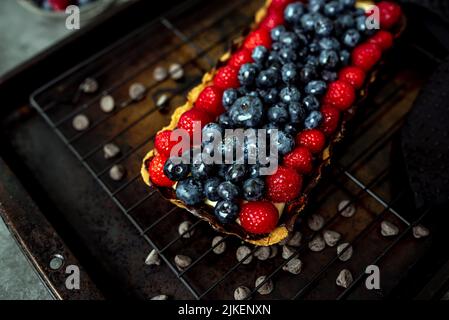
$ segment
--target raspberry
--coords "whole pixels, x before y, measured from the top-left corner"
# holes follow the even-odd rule
[[[288,167],[292,168],[303,174],[309,174],[313,168],[312,164],[313,160],[313,157],[309,149],[303,146],[299,146],[290,153],[284,157],[284,165]]]
[[[337,80],[330,84],[329,84],[327,92],[323,100],[324,104],[333,106],[341,110],[346,110],[352,106],[356,98],[355,90],[347,81]]]
[[[294,169],[283,166],[279,166],[276,172],[273,175],[266,177],[267,196],[270,200],[277,203],[290,201],[296,198],[300,194],[302,187],[302,176]]]
[[[382,52],[380,48],[376,45],[371,43],[365,43],[356,47],[353,51],[352,55],[352,59],[353,65],[357,66],[367,72],[375,66],[381,58]]]
[[[229,66],[236,69],[240,69],[241,66],[247,63],[249,63],[253,62],[251,50],[242,49],[237,52],[233,54],[229,60],[228,65]]]
[[[289,4],[294,1],[292,0],[272,0],[270,6],[269,10],[274,10],[283,13],[286,8],[288,4]]]
[[[195,103],[195,107],[212,115],[217,116],[225,112],[222,103],[223,90],[215,86],[208,86],[201,92],[197,99]]]
[[[326,142],[326,138],[324,134],[319,130],[315,129],[311,129],[309,130],[305,130],[298,134],[296,140],[297,145],[306,147],[308,149],[313,153],[316,154],[321,152],[324,148]]]
[[[400,6],[397,4],[392,2],[386,1],[382,1],[377,4],[378,9],[379,7],[380,15],[380,25],[382,29],[389,29],[393,27],[396,23],[398,23],[402,15],[402,11]]]
[[[329,136],[330,135],[334,133],[337,129],[339,125],[340,121],[340,114],[339,110],[334,107],[330,106],[324,106],[321,108],[321,112],[323,116],[323,121],[320,127],[320,130],[325,134]]]
[[[157,186],[162,187],[172,187],[175,183],[169,179],[164,173],[163,169],[166,162],[168,158],[167,156],[160,154],[159,154],[154,157],[153,158],[150,163],[148,169],[151,181]]]
[[[267,48],[271,48],[271,44],[272,42],[271,38],[270,31],[264,28],[260,28],[250,33],[245,40],[243,44],[243,48],[252,51],[255,47],[259,46],[263,46]]]
[[[353,86],[354,88],[359,89],[363,86],[365,79],[366,76],[364,71],[360,68],[355,66],[349,66],[342,69],[339,74],[339,79],[347,82]]]
[[[159,153],[165,156],[169,157],[172,149],[177,143],[178,145],[178,141],[172,141],[171,142],[170,137],[172,133],[172,130],[166,130],[158,133],[155,138],[155,147],[158,152]]]
[[[190,110],[185,112],[180,118],[177,127],[180,129],[186,130],[190,136],[191,137],[193,137],[194,133],[194,122],[200,121],[201,125],[198,129],[202,129],[205,125],[213,120],[211,116],[207,113],[203,111],[196,108],[194,108]]]
[[[259,201],[257,202],[249,202],[243,205],[240,214],[240,222],[243,229],[250,233],[257,234],[264,234],[269,233],[275,229],[279,219],[279,215],[278,211],[274,205],[269,202],[265,202]]]
[[[216,74],[213,81],[216,86],[223,89],[237,88],[241,85],[238,79],[238,69],[230,67],[231,66],[224,66],[217,70]]]
[[[382,30],[380,30],[370,38],[368,39],[368,43],[374,44],[376,45],[384,51],[391,48],[393,46],[393,42],[394,40],[393,36],[390,32]]]
[[[283,25],[285,22],[283,12],[279,12],[275,10],[269,10],[267,15],[262,21],[260,24],[260,27],[265,29],[270,30],[279,25]]]

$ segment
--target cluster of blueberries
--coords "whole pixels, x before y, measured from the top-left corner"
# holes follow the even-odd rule
[[[56,0],[33,0],[34,3],[38,6],[44,10],[49,11],[57,11],[64,10],[67,6],[72,5],[76,5],[80,7],[84,6],[85,5],[97,1],[95,0],[64,0],[60,1]]]
[[[284,13],[286,23],[272,29],[271,34],[273,42],[271,50],[260,45],[254,49],[252,55],[253,63],[244,64],[239,71],[240,88],[226,90],[223,95],[223,105],[226,111],[218,118],[217,122],[206,125],[203,130],[203,148],[207,149],[211,143],[218,143],[210,139],[214,131],[222,134],[225,129],[234,128],[259,128],[270,130],[277,129],[279,161],[295,147],[295,136],[300,130],[317,128],[322,120],[320,109],[320,100],[326,92],[328,83],[337,80],[337,70],[349,63],[350,53],[354,47],[372,33],[366,26],[365,12],[355,8],[355,0],[310,0],[308,4],[297,2],[288,5]],[[169,158],[163,171],[171,180],[179,181],[176,191],[178,199],[189,205],[195,205],[207,199],[218,202],[215,208],[215,214],[222,223],[234,222],[239,212],[239,199],[255,201],[264,197],[265,181],[259,175],[259,165],[232,164],[228,165],[207,165],[200,160],[192,165],[176,164]],[[232,141],[223,141],[223,150],[236,148]]]

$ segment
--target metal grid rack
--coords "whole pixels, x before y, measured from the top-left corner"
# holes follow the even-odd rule
[[[206,224],[167,202],[154,190],[150,190],[140,182],[140,162],[146,151],[151,149],[154,134],[167,122],[173,109],[182,102],[186,93],[214,63],[226,48],[226,44],[252,21],[255,10],[262,5],[263,1],[251,1],[235,1],[230,5],[222,0],[197,9],[196,4],[200,1],[191,1],[156,21],[148,24],[64,74],[33,94],[31,102],[50,126],[151,246],[159,252],[160,256],[195,299],[231,298],[233,289],[239,285],[254,287],[253,277],[263,274],[275,281],[275,292],[266,298],[299,299],[328,298],[347,298],[363,288],[364,268],[371,264],[380,264],[391,257],[398,247],[404,252],[420,248],[409,232],[428,212],[418,216],[403,215],[403,203],[407,193],[391,185],[395,171],[391,168],[390,158],[395,139],[409,108],[416,89],[398,81],[395,72],[384,76],[383,83],[388,83],[377,90],[375,99],[361,111],[354,131],[344,148],[350,151],[339,157],[313,197],[308,211],[320,213],[326,220],[325,227],[338,230],[355,249],[355,257],[345,264],[339,260],[335,248],[328,248],[320,253],[308,252],[307,243],[317,234],[306,229],[303,217],[297,224],[304,236],[301,246],[295,249],[295,254],[286,260],[277,257],[268,261],[253,261],[249,266],[237,261],[234,254],[241,242],[227,236],[213,247],[209,244],[215,233]],[[152,79],[151,73],[155,66],[176,61],[180,62],[187,75],[181,84],[167,78],[157,82]],[[137,81],[144,83],[148,89],[148,96],[142,101],[133,103],[126,97],[129,84]],[[383,238],[378,234],[381,220],[393,220],[400,228],[400,234],[392,240]],[[350,287],[344,290],[335,286],[336,273],[343,268],[351,268],[355,280]],[[100,84],[100,93],[85,96],[78,91],[79,84],[87,77],[96,78]],[[356,205],[358,209],[356,217],[351,219],[342,218],[335,205],[342,199],[350,199],[349,205]],[[113,141],[122,147],[122,155],[114,160],[104,160],[101,155],[103,145]],[[94,120],[86,131],[76,132],[71,127],[72,118],[82,112]],[[99,113],[99,101],[104,94],[114,95],[118,106],[111,114]],[[303,272],[295,277],[281,270],[294,257],[300,257],[304,264]],[[121,163],[128,169],[126,178],[119,182],[112,181],[107,174],[112,166]],[[190,266],[180,272],[173,263],[174,254],[183,252],[193,258]],[[177,225],[186,218],[193,222],[187,233],[195,232],[194,237],[187,239],[177,233]],[[168,93],[170,97],[169,106],[161,111],[154,105],[160,93]],[[226,241],[227,249],[223,257],[216,256],[212,249]],[[256,292],[263,283],[251,291],[254,298],[261,298]],[[368,252],[359,255],[356,248],[369,248]],[[370,292],[375,299],[388,293]],[[405,264],[411,257],[403,258]],[[247,258],[258,249],[254,248]],[[398,271],[390,270],[392,275]]]

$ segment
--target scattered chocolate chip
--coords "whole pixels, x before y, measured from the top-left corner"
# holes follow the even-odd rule
[[[325,242],[322,236],[320,235],[316,235],[308,244],[310,250],[314,252],[319,252],[325,249]]]
[[[146,266],[147,265],[157,265],[159,266],[161,261],[160,260],[159,256],[156,250],[154,248],[146,258],[145,261]]]
[[[414,227],[413,228],[413,236],[417,239],[423,238],[429,236],[430,234],[430,230],[422,225],[418,225]]]
[[[161,66],[156,66],[153,72],[153,76],[154,80],[159,81],[157,82],[162,81],[167,78],[168,74],[168,73],[167,69]]]
[[[273,283],[271,279],[268,279],[257,291],[258,293],[262,295],[267,295],[271,293],[273,291],[274,287]],[[255,287],[257,287],[266,280],[266,276],[261,276],[257,278],[255,283]]]
[[[176,255],[174,261],[178,269],[182,270],[186,268],[192,263],[192,259],[190,257],[183,255]]]
[[[252,257],[250,248],[246,246],[239,246],[236,252],[236,257],[239,262],[242,261],[242,264],[248,264],[252,261]]]
[[[323,227],[324,223],[324,218],[321,216],[317,214],[313,214],[309,217],[308,222],[308,224],[309,228],[313,231],[318,231]]]
[[[341,243],[337,248],[337,253],[339,260],[343,261],[347,261],[351,258],[353,254],[353,250],[352,246],[348,243]]]
[[[297,252],[295,252],[295,251],[288,246],[287,245],[283,245],[285,246],[282,246],[282,258],[284,259],[288,259]]]
[[[239,301],[244,300],[245,300],[250,296],[251,290],[248,288],[244,286],[239,286],[241,287],[236,288],[234,292],[234,299]]]
[[[399,228],[395,225],[392,223],[388,221],[382,221],[381,226],[381,232],[382,236],[386,237],[390,237],[395,236],[399,233]]]
[[[269,259],[275,258],[277,255],[279,250],[277,245],[274,245],[270,246],[270,254]]]
[[[103,151],[105,160],[106,159],[110,159],[114,158],[120,154],[121,152],[120,148],[115,144],[113,143],[109,143],[105,145],[104,144]]]
[[[224,253],[226,249],[226,242],[224,241],[222,236],[217,236],[213,238],[212,243],[213,251],[214,253],[219,255]]]
[[[159,96],[156,102],[156,107],[160,109],[164,109],[167,105],[169,98],[167,94],[163,94]]]
[[[298,231],[297,231],[295,232],[294,232],[290,239],[287,241],[287,245],[293,247],[299,247],[301,243],[302,238],[302,234]]]
[[[323,233],[323,237],[325,242],[328,246],[333,247],[339,242],[341,238],[341,234],[335,231],[329,230],[325,230]]]
[[[85,93],[93,93],[97,91],[99,87],[98,83],[95,79],[91,78],[87,78],[81,83],[80,88],[80,90]]]
[[[159,295],[152,297],[151,300],[168,300],[168,296],[166,295]]]
[[[351,273],[348,269],[345,269],[341,270],[336,280],[336,285],[342,287],[346,289],[350,286],[353,281],[353,277]]]
[[[187,239],[192,237],[194,233],[194,229],[188,230],[191,228],[192,224],[190,221],[184,221],[183,223],[182,221],[178,227],[178,231],[179,235],[183,238]]]
[[[288,236],[282,240],[278,243],[279,246],[283,246],[287,244],[287,243],[290,239],[291,235]]]
[[[356,208],[355,207],[351,202],[350,200],[342,200],[338,205],[338,211],[341,215],[342,216],[348,218],[352,217],[356,212]]]
[[[119,181],[123,179],[126,174],[126,170],[124,166],[119,164],[117,165],[112,166],[109,172],[109,175],[111,179],[115,181]]]
[[[177,63],[174,63],[169,66],[169,72],[172,79],[177,81],[182,79],[184,76],[184,71],[181,65]]]
[[[142,100],[145,96],[147,89],[143,84],[139,83],[135,83],[131,85],[129,89],[129,97],[134,101],[138,101]]]
[[[115,108],[115,102],[114,98],[110,95],[105,95],[107,96],[103,96],[100,101],[100,107],[103,112],[108,113],[112,112]]]
[[[293,258],[285,265],[282,268],[282,270],[289,272],[296,275],[300,273],[302,269],[302,264],[301,260],[297,258]]]
[[[83,131],[87,129],[89,127],[90,123],[90,122],[87,116],[83,114],[79,114],[73,118],[72,124],[74,129],[78,131]]]
[[[263,247],[260,247],[255,251],[254,256],[258,259],[262,261],[263,261],[267,260],[270,256],[271,252],[270,253],[270,248],[265,246],[261,246]]]

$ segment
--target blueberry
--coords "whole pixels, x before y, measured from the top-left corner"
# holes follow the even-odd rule
[[[226,174],[229,168],[229,166],[225,164],[220,164],[216,166],[216,169],[218,177],[225,179]]]
[[[260,91],[260,95],[265,103],[270,105],[275,104],[278,100],[279,90],[278,92],[277,88],[272,88],[268,90]]]
[[[196,205],[200,203],[204,200],[204,190],[201,182],[197,180],[192,177],[188,177],[187,179],[181,181],[177,184],[176,191],[176,197],[187,205],[192,205],[190,206]]]
[[[308,50],[310,54],[316,54],[321,51],[320,45],[318,40],[316,39],[314,39],[309,45]]]
[[[282,80],[287,84],[294,83],[297,78],[297,70],[296,65],[292,63],[288,63],[288,64],[283,65],[281,74],[282,76]]]
[[[252,55],[252,57],[255,63],[259,64],[263,64],[268,56],[269,52],[267,48],[263,46],[258,46],[253,50]]]
[[[321,66],[327,69],[332,69],[336,68],[339,62],[339,57],[336,51],[332,50],[322,50],[319,56],[319,61]]]
[[[270,65],[272,65],[276,63],[280,63],[279,57],[279,53],[276,51],[271,51],[268,56],[267,60],[267,64]]]
[[[354,0],[339,0],[340,3],[346,8],[354,8],[355,4],[356,1]]]
[[[344,30],[345,29],[353,28],[355,25],[355,21],[353,17],[349,14],[345,14],[338,17],[336,21],[336,25],[340,28]]]
[[[323,118],[322,114],[318,111],[312,111],[308,117],[306,119],[304,123],[305,128],[308,129],[313,129],[319,126]]]
[[[324,0],[309,0],[308,8],[310,12],[317,12],[321,11],[324,7],[326,1]]]
[[[292,102],[299,102],[301,98],[301,95],[299,91],[296,87],[291,86],[287,86],[282,89],[280,93],[280,97],[281,101],[288,104]]]
[[[359,32],[357,30],[353,29],[350,29],[346,31],[343,36],[343,43],[347,46],[351,48],[355,47],[360,41],[361,40],[361,36]]]
[[[309,66],[314,67],[314,70],[313,70],[315,73],[315,67],[318,67],[319,65],[319,61],[318,57],[311,55],[310,55],[306,57],[305,62],[305,66]]]
[[[280,26],[277,26],[271,30],[271,37],[273,41],[279,41],[281,34],[286,31],[285,27],[282,25],[278,25]]]
[[[234,89],[228,89],[224,91],[222,101],[223,107],[227,110],[229,109],[238,98],[238,91]]]
[[[253,84],[257,75],[258,71],[258,69],[256,65],[252,63],[248,63],[241,66],[238,76],[239,81],[242,86],[249,86]]]
[[[259,92],[257,91],[251,91],[247,93],[246,96],[250,97],[259,98],[260,98]]]
[[[323,81],[317,80],[313,80],[315,81],[311,81],[306,85],[305,90],[305,91],[307,94],[318,95],[322,95],[325,93],[326,93],[327,86],[325,82]]]
[[[347,50],[341,50],[339,54],[340,58],[340,62],[343,66],[347,66],[350,62],[351,55],[349,51]]]
[[[356,17],[356,28],[359,32],[364,33],[367,31],[366,24],[366,17],[367,16],[364,15]]]
[[[204,143],[208,143],[214,141],[215,136],[216,137],[221,139],[224,133],[224,129],[221,125],[217,123],[212,122],[207,124],[206,125],[202,130],[202,142]]]
[[[294,32],[296,36],[300,46],[305,46],[309,43],[309,39],[302,28],[296,28],[295,27]]]
[[[206,197],[211,201],[217,201],[221,199],[219,195],[218,194],[218,188],[222,181],[219,177],[214,177],[207,180],[206,181],[204,185],[204,192]]]
[[[307,95],[303,100],[302,104],[306,110],[311,111],[318,110],[320,107],[320,103],[317,98],[313,95]]]
[[[343,10],[344,9],[342,4],[338,1],[331,1],[325,5],[324,10],[323,10],[325,15],[332,18],[338,16]]]
[[[298,132],[299,131],[298,126],[297,124],[289,123],[284,126],[284,130],[283,131],[288,134],[295,137]]]
[[[249,201],[256,201],[262,198],[264,194],[265,189],[265,185],[264,181],[260,178],[250,178],[244,182],[242,190],[244,199],[248,200]]]
[[[283,156],[289,153],[294,149],[295,143],[294,138],[290,135],[282,131],[278,131],[278,142],[277,140],[278,153]]]
[[[224,200],[232,200],[238,198],[240,192],[238,187],[234,184],[228,181],[224,181],[226,182],[221,183],[218,188],[218,195]]]
[[[328,36],[332,33],[333,29],[333,21],[328,18],[321,16],[316,19],[314,26],[314,29],[316,34],[323,37]]]
[[[263,114],[263,106],[262,102],[259,98],[244,96],[246,97],[239,98],[230,109],[229,113],[232,123],[238,127],[243,127],[250,128],[258,126],[261,123]]]
[[[301,25],[304,30],[309,32],[314,30],[316,21],[316,15],[312,13],[305,13],[301,18]]]
[[[290,48],[294,49],[298,48],[299,44],[296,34],[292,32],[287,31],[287,32],[282,33],[280,39],[281,44]]]
[[[237,184],[241,182],[245,179],[247,173],[247,169],[245,165],[243,164],[234,164],[229,167],[229,168],[225,176],[226,181],[229,181],[235,184]]]
[[[332,37],[325,37],[319,40],[319,45],[321,50],[339,50],[340,48],[340,44],[338,40],[336,38]]]
[[[216,204],[214,211],[215,215],[220,222],[224,224],[234,223],[238,216],[239,211],[239,207],[235,202],[229,201],[221,201]]]
[[[289,47],[283,47],[279,52],[278,56],[281,63],[284,64],[297,61],[298,57],[296,51],[293,49]]]
[[[200,152],[199,154],[194,156],[194,158],[192,162],[191,171],[193,177],[200,180],[203,179],[210,177],[213,172],[213,165],[204,163],[202,159],[202,155]]]
[[[267,116],[269,121],[277,125],[283,124],[287,122],[289,119],[289,114],[285,107],[281,105],[278,104],[268,109]]]
[[[268,69],[261,71],[258,76],[256,80],[256,86],[260,88],[271,88],[275,86],[279,81],[279,72],[274,68],[268,68]]]
[[[260,166],[259,164],[249,165],[248,176],[251,178],[256,178],[260,176]]]
[[[284,15],[285,21],[293,25],[298,24],[300,23],[300,19],[304,12],[304,6],[303,4],[299,2],[294,2],[296,3],[292,3],[287,6],[284,12]]]
[[[311,81],[317,77],[316,69],[315,66],[308,64],[301,69],[299,77],[300,79],[303,83],[307,83]]]
[[[327,70],[323,70],[321,73],[321,76],[324,81],[328,82],[332,82],[338,79],[338,74],[336,72]]]
[[[303,122],[306,116],[306,113],[304,109],[299,102],[294,102],[290,104],[289,103],[288,109],[290,117],[290,121],[295,124],[299,124],[299,123]]]
[[[232,128],[233,126],[232,122],[229,116],[225,113],[224,113],[220,115],[218,119],[218,123],[224,128]]]
[[[170,180],[175,181],[179,181],[184,179],[189,175],[190,171],[190,167],[188,164],[182,163],[178,158],[176,162],[172,159],[168,159],[165,164],[163,169],[164,173]]]
[[[265,125],[264,124],[263,129],[266,129],[267,134],[271,134],[273,131],[274,130],[279,130],[279,128],[277,124],[273,123],[269,123]]]

